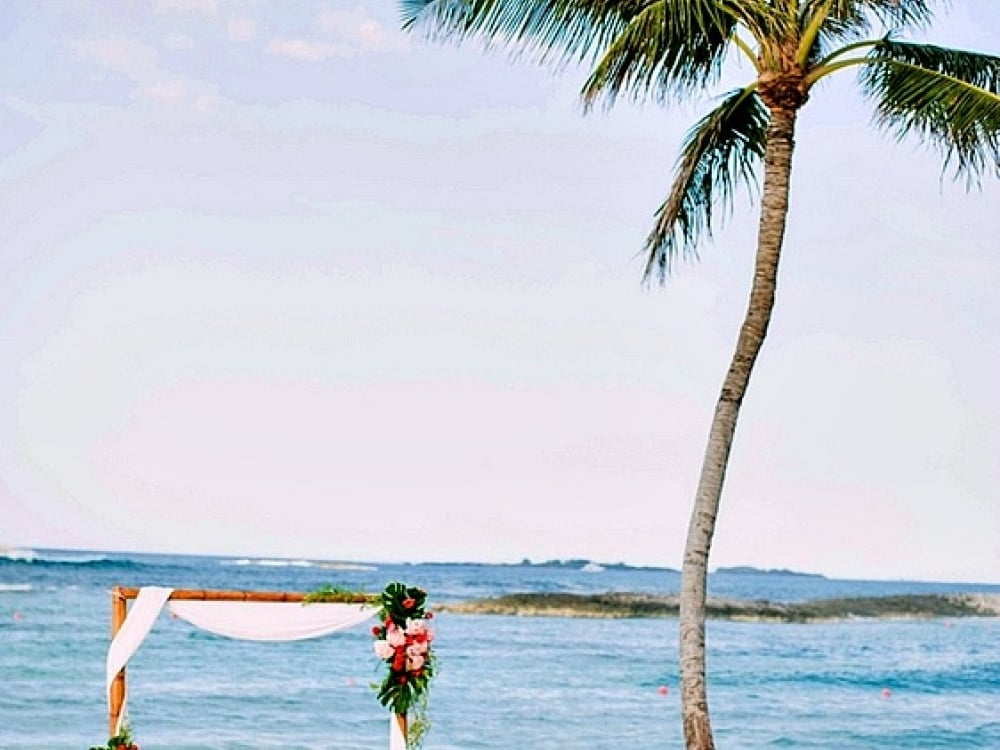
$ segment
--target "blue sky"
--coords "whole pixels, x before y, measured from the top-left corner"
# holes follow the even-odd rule
[[[662,287],[642,287],[638,249],[665,192],[680,139],[711,98],[671,109],[627,102],[583,116],[577,95],[583,71],[554,71],[470,46],[440,45],[401,33],[395,3],[345,0],[288,3],[163,0],[134,3],[11,2],[0,14],[0,459],[0,544],[373,560],[510,560],[570,557],[678,566],[707,428],[747,295],[756,223],[753,204],[742,201],[721,233]],[[1000,401],[994,384],[998,368],[1000,185],[969,193],[944,178],[935,154],[877,133],[848,73],[816,90],[800,121],[789,229],[775,318],[740,420],[712,563],[789,567],[841,576],[1000,581]],[[992,0],[969,0],[955,6],[927,39],[999,54],[1000,19]]]

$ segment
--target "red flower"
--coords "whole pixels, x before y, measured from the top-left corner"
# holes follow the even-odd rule
[[[399,676],[399,682],[400,684],[404,684],[407,682],[407,678],[405,674]]]
[[[429,611],[425,613],[425,619],[433,619],[434,615],[433,612]]]
[[[402,606],[406,609],[413,609],[416,603],[413,598],[407,598],[402,601]]]
[[[377,626],[376,626],[372,628],[372,635],[378,637],[382,635],[382,631],[381,627]]]

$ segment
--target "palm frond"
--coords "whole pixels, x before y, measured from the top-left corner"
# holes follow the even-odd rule
[[[1000,57],[934,46],[900,42],[886,37],[873,47],[862,70],[861,83],[864,93],[876,106],[876,124],[900,138],[911,135],[943,152],[945,172],[952,166],[956,177],[964,176],[969,184],[977,182],[985,172],[1000,175]]]
[[[795,35],[798,24],[796,16],[790,13],[787,3],[775,3],[770,0],[715,0],[719,7],[729,16],[733,17],[756,41],[762,54],[766,56],[769,46],[791,38]]]
[[[570,62],[601,57],[603,65],[588,86],[590,101],[600,94],[612,96],[622,89],[634,95],[676,86],[683,92],[712,82],[721,63],[720,58],[733,23],[716,0],[401,0],[404,29],[424,29],[431,37],[441,39],[478,39],[488,47],[505,47],[557,66]],[[655,80],[643,80],[649,72],[656,72]]]
[[[478,39],[488,46],[507,46],[531,53],[546,61],[559,63],[588,57],[611,42],[632,17],[657,0],[401,0],[404,29],[423,30],[434,39]]]
[[[670,193],[657,212],[656,222],[645,243],[647,258],[644,276],[648,279],[655,274],[662,281],[668,276],[677,256],[696,257],[696,244],[703,234],[711,238],[716,203],[729,211],[736,191],[740,185],[756,186],[757,167],[763,159],[770,116],[754,86],[729,92],[715,109],[700,120],[686,136],[678,161]]]
[[[655,100],[664,101],[671,97],[684,97],[717,81],[731,34],[735,26],[735,19],[721,11],[717,4],[703,0],[682,2],[659,1],[650,4],[630,19],[601,56],[583,88],[583,100],[589,106],[603,95],[610,106],[621,92],[638,99],[650,94]]]
[[[931,24],[934,14],[932,4],[942,4],[942,0],[854,0],[870,10],[886,29],[900,31],[900,30],[926,28]],[[838,2],[847,2],[847,0],[838,0]]]
[[[810,52],[810,59],[815,60],[826,56],[834,49],[844,44],[853,42],[870,35],[871,19],[858,7],[858,3],[845,0],[809,0],[800,6],[801,24],[803,28],[814,21],[815,17],[822,16],[823,20],[813,48]]]
[[[803,29],[817,15],[822,14],[824,20],[812,50],[809,55],[809,61],[814,62],[825,57],[842,45],[849,44],[889,30],[899,30],[907,28],[923,28],[929,25],[934,16],[928,0],[806,0],[799,5],[800,24]]]
[[[872,26],[871,21],[876,20],[888,29],[920,28],[928,26],[934,17],[932,6],[936,1],[939,5],[943,0],[808,0],[806,5],[819,6],[827,6],[830,19],[861,27],[861,31],[869,31]]]

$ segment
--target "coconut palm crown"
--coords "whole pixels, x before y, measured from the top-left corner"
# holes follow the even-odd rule
[[[704,622],[708,559],[738,413],[770,321],[788,206],[789,181],[797,115],[821,79],[840,71],[856,70],[861,91],[873,106],[875,125],[899,139],[911,137],[940,152],[944,171],[972,186],[987,178],[1000,177],[1000,57],[905,41],[903,34],[931,24],[936,0],[400,0],[405,28],[424,30],[433,38],[481,40],[488,47],[510,48],[554,66],[583,62],[592,66],[581,95],[586,105],[613,104],[619,96],[668,104],[713,92],[729,55],[744,56],[756,72],[752,81],[715,99],[715,107],[697,122],[684,139],[668,195],[660,207],[645,243],[645,277],[666,280],[678,258],[695,257],[698,244],[709,236],[741,187],[760,192],[760,217],[755,266],[748,307],[714,413],[689,528],[682,566],[680,636],[682,713],[687,748],[714,749],[705,682]]]

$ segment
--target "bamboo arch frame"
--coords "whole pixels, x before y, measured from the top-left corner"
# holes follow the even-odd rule
[[[271,602],[302,603],[308,595],[300,592],[248,591],[187,589],[174,589],[167,600]],[[137,599],[139,588],[116,586],[111,590],[111,638],[114,639],[124,623],[128,612],[128,601]],[[111,687],[109,707],[109,734],[114,734],[122,711],[126,687],[126,667],[122,668],[115,677]],[[360,594],[337,595],[335,601],[345,603],[367,603],[370,597]],[[396,714],[395,719],[405,739],[407,732],[407,716],[403,714]]]

